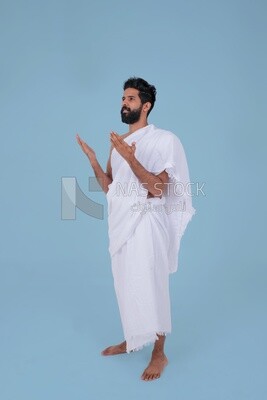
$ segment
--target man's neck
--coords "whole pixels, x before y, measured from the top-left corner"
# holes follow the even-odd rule
[[[129,125],[129,134],[131,134],[137,130],[147,126],[148,124],[147,120],[143,121],[139,121],[133,124]]]

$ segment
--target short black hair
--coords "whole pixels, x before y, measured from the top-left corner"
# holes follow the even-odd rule
[[[151,103],[151,107],[148,112],[148,116],[152,110],[154,106],[154,104],[156,100],[156,90],[155,86],[152,85],[148,83],[148,82],[141,78],[136,77],[132,77],[130,78],[124,82],[123,89],[125,90],[128,88],[133,88],[138,90],[139,91],[139,95],[142,104],[149,102]]]

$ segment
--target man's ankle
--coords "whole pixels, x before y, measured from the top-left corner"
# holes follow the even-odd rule
[[[163,348],[154,348],[152,352],[153,355],[158,356],[163,356],[165,355],[164,350]]]

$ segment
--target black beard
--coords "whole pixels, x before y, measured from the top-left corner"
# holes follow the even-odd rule
[[[123,123],[129,124],[133,124],[139,121],[141,114],[142,108],[142,104],[139,109],[131,110],[130,109],[126,107],[122,107],[121,112],[121,119]],[[122,111],[127,110],[128,112],[126,113]]]

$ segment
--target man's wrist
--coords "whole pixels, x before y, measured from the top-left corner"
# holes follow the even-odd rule
[[[98,162],[96,158],[90,158],[88,154],[87,156],[90,162],[92,167],[93,167],[97,166]]]
[[[132,156],[131,157],[131,158],[127,160],[128,163],[131,168],[135,167],[137,165],[138,161],[134,155]]]

